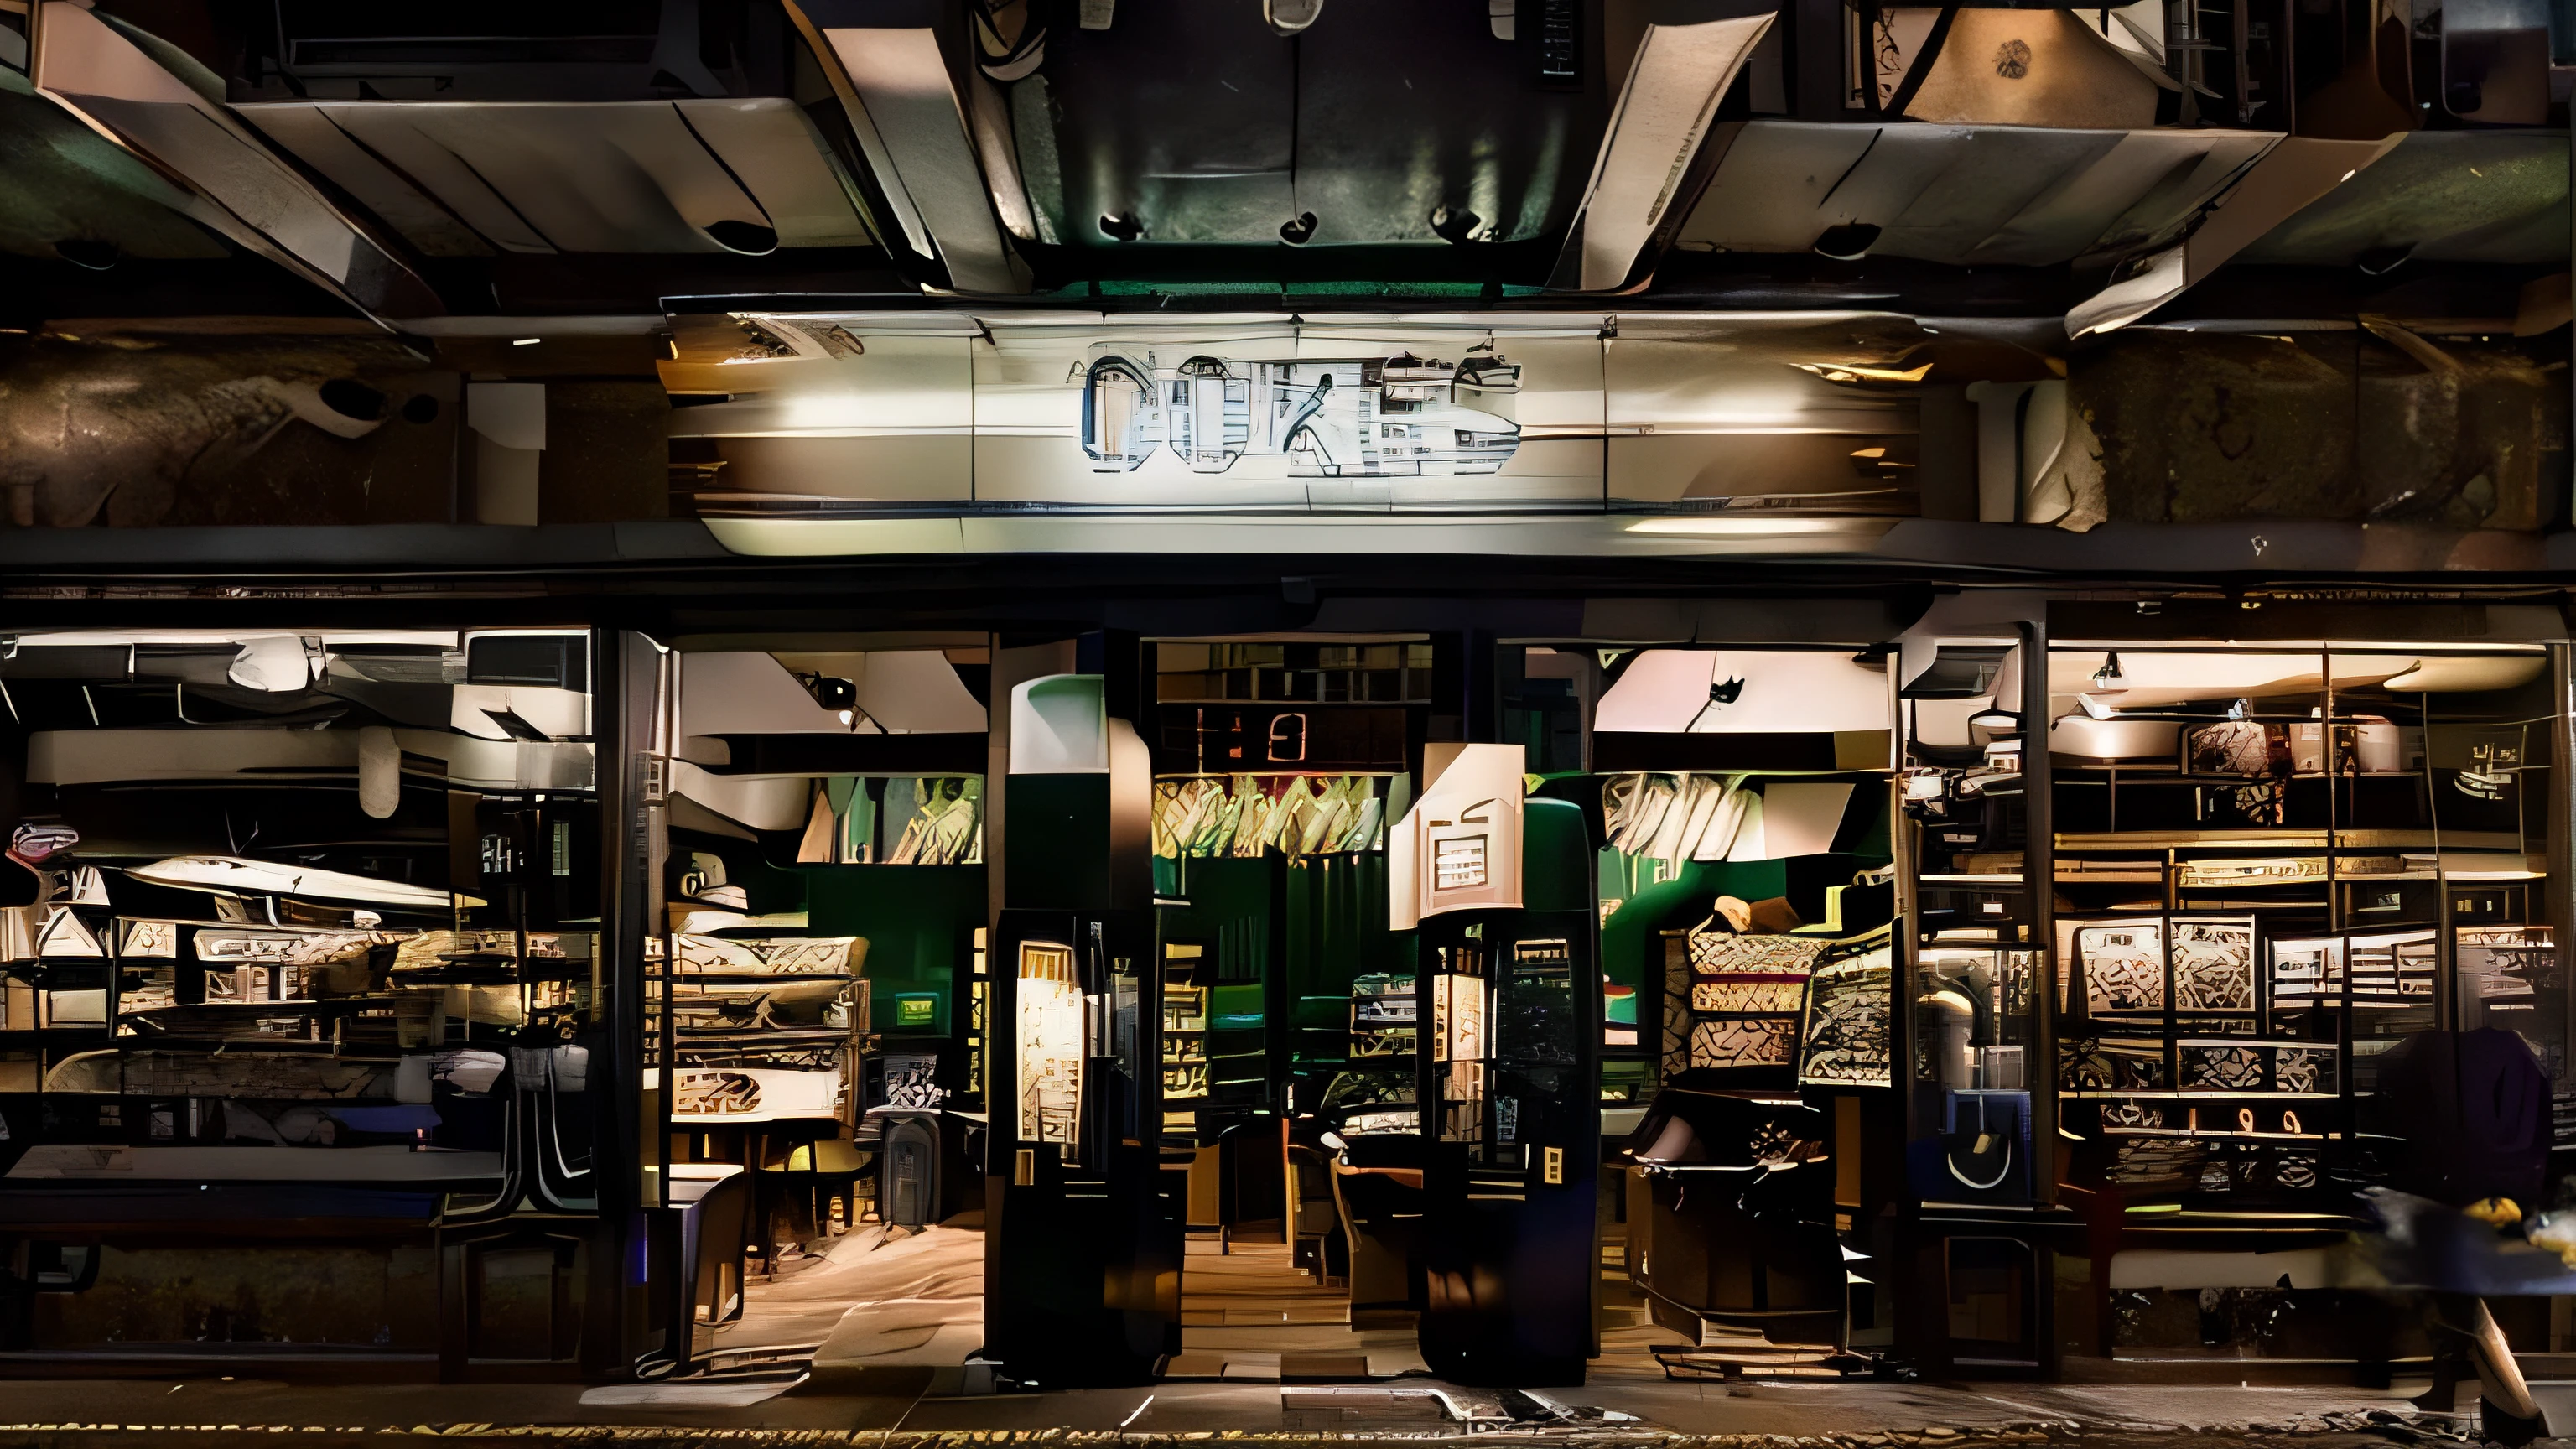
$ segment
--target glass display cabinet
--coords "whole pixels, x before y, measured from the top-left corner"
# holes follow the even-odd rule
[[[1916,1300],[1903,1350],[1931,1361],[2006,1372],[2039,1370],[2053,1352],[2050,1287],[2056,1226],[2055,1099],[2044,1091],[2051,1013],[2040,989],[2053,896],[2029,869],[2034,836],[2046,829],[2048,796],[2034,794],[2029,721],[2034,630],[1909,641],[1902,694],[1903,764],[1898,787],[1914,895],[1899,1016],[1905,1036],[1903,1266],[1893,1273],[1899,1295]]]
[[[2561,722],[2545,645],[2150,642],[2058,643],[2047,666],[2055,833],[2055,1086],[2067,1146],[2062,1181],[2092,1219],[2092,1311],[2081,1326],[2108,1356],[2371,1357],[2375,1306],[2355,1307],[2336,1328],[2315,1289],[2205,1261],[2181,1288],[2142,1268],[2141,1250],[2232,1247],[2273,1252],[2328,1240],[2351,1226],[2355,1191],[2399,1176],[2405,1157],[2441,1148],[2409,1140],[2390,1074],[2429,1035],[2500,1027],[2520,1040],[2456,1038],[2462,1051],[2525,1050],[2553,1082],[2565,1077],[2566,998],[2551,877],[2554,746]]]

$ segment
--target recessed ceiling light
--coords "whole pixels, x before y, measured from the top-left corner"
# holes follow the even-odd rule
[[[538,344],[542,339],[534,337],[513,339],[511,346],[526,346]]]

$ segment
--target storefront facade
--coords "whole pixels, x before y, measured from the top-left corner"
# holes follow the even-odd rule
[[[2416,1170],[2418,1033],[2500,1028],[2564,1092],[2568,631],[2559,593],[2085,580],[2079,589],[1921,580],[1826,592],[1744,577],[1624,595],[1541,568],[1451,560],[1449,589],[1402,593],[1298,573],[1281,585],[882,588],[826,565],[780,580],[729,567],[635,583],[562,576],[547,597],[466,577],[426,599],[311,582],[265,599],[142,580],[19,596],[5,661],[26,902],[13,906],[1,1206],[15,1263],[8,1364],[262,1356],[446,1376],[650,1377],[722,1366],[756,1286],[838,1235],[981,1215],[982,1291],[951,1361],[1042,1388],[1187,1375],[1205,1245],[1279,1243],[1290,1271],[1459,1382],[1578,1383],[1609,1335],[1688,1373],[1743,1354],[2049,1377],[2074,1360],[2283,1359],[2379,1371],[2427,1351],[2412,1298],[2359,1284],[2344,1263],[2355,1190]],[[2558,1347],[2543,1315],[2503,1323],[2518,1349]]]
[[[354,1377],[607,1382],[828,1370],[887,1397],[1220,1378],[1548,1387],[1622,1375],[2361,1376],[2480,1351],[2576,1352],[2571,806],[2570,14],[2319,0],[2215,8],[1300,0],[628,0],[566,7],[0,0],[0,885],[0,1374],[256,1362]]]

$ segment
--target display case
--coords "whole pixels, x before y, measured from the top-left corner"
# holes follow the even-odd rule
[[[2054,1068],[2066,1193],[2121,1231],[2098,1241],[2122,1249],[2217,1244],[2257,1246],[2350,1227],[2358,1190],[2402,1175],[2409,1144],[2386,1075],[2412,1041],[2500,1025],[2554,1082],[2564,1077],[2567,1002],[2550,890],[2553,743],[2563,725],[2544,645],[2153,642],[2059,642],[2048,658],[2053,865]],[[2088,1335],[2109,1355],[2365,1356],[2385,1349],[2312,1326],[2291,1332],[2299,1291],[2249,1277],[2237,1287],[2227,1266],[2201,1268],[2186,1291],[2097,1255]],[[2199,1294],[2255,1305],[2191,1339],[2159,1326],[2161,1304]],[[2113,1308],[2108,1283],[2126,1283],[2136,1310]]]
[[[837,1124],[852,1120],[853,1075],[869,1024],[865,938],[682,933],[672,937],[667,958],[675,1057],[674,1095],[670,1110],[674,1124],[745,1123],[800,1119]]]
[[[1076,1155],[1083,1140],[1084,1072],[1092,1052],[1088,1016],[1090,1006],[1075,970],[1073,946],[1065,942],[1032,940],[1019,945],[1015,986],[1015,1059],[1018,1064],[1018,1093],[1014,1108],[1017,1137],[1022,1141],[1052,1146],[1063,1158]]]
[[[792,1144],[829,1136],[872,1144],[871,1111],[932,1111],[981,1093],[980,1042],[957,1052],[942,1049],[961,1036],[950,1016],[960,995],[969,1016],[981,1009],[971,920],[980,903],[980,777],[852,776],[792,780],[800,798],[786,810],[770,804],[762,823],[802,820],[788,865],[702,826],[677,829],[666,924],[647,963],[652,1035],[671,1067],[668,1122],[701,1160],[755,1156],[760,1144],[722,1134],[743,1127]],[[878,1053],[927,1054],[931,1065],[900,1101],[868,1101],[861,1085]],[[793,1232],[824,1231],[799,1217]]]
[[[2033,1138],[2030,1065],[2034,1053],[2031,996],[2036,984],[2037,952],[2009,947],[1952,944],[1917,947],[1908,994],[1912,1022],[1911,1115],[1918,1129],[1908,1147],[1909,1188],[1926,1203],[2025,1204],[2036,1200],[2039,1141]]]
[[[2047,986],[2049,919],[2059,900],[2024,869],[2030,842],[2045,827],[2047,797],[2032,792],[2046,775],[2027,740],[2032,645],[2020,631],[1908,640],[1901,693],[1904,761],[1899,786],[1915,908],[1904,945],[1902,1105],[1904,1198],[1888,1282],[1921,1305],[1899,1347],[1922,1360],[1992,1372],[2043,1372],[2056,1351],[2051,1298],[2055,1252],[2068,1242],[2069,1214],[2057,1201],[2057,1099],[2044,1089],[2054,1026]]]
[[[219,632],[21,634],[0,664],[23,813],[11,846],[16,903],[0,912],[0,1105],[10,1180],[154,1182],[420,1183],[493,1193],[528,1172],[526,1191],[566,1206],[585,1202],[591,1122],[578,1110],[598,998],[596,885],[588,633],[578,630]],[[563,1150],[552,1162],[522,1162],[503,1127],[517,1098],[553,1087],[538,1130]]]
[[[1802,1010],[1819,958],[1831,942],[1823,937],[1776,933],[1740,933],[1714,917],[1688,930],[1667,933],[1663,1012],[1663,1074],[1668,1078],[1692,1069],[1779,1068],[1784,1077],[1797,1063]]]
[[[1460,1148],[1472,1190],[1520,1195],[1534,1182],[1559,1183],[1565,1179],[1562,1142],[1574,1132],[1568,1121],[1567,1077],[1581,1057],[1574,1025],[1584,1015],[1575,991],[1578,952],[1589,956],[1588,942],[1538,937],[1489,942],[1480,923],[1457,941],[1437,946],[1429,996],[1431,1023],[1428,1069],[1437,1087],[1437,1141]]]
[[[2411,1036],[2438,1028],[2513,1022],[2554,1077],[2563,1066],[2564,994],[2536,886],[2546,875],[2544,828],[2547,655],[2538,648],[2455,650],[2369,646],[2140,648],[2061,648],[2052,655],[2050,691],[2073,707],[2051,724],[2058,829],[2060,1078],[2069,1129],[2088,1139],[2102,1179],[2131,1199],[2158,1198],[2200,1208],[2307,1204],[2322,1211],[2383,1170],[2367,1127],[2380,1057]]]

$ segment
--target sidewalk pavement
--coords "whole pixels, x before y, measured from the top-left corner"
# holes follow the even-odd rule
[[[658,1402],[634,1403],[635,1388],[585,1391],[580,1385],[300,1383],[265,1377],[0,1382],[0,1444],[58,1446],[269,1443],[288,1433],[299,1446],[388,1445],[387,1434],[434,1435],[453,1442],[583,1442],[652,1448],[700,1444],[852,1444],[864,1449],[933,1449],[1039,1441],[1146,1447],[1213,1437],[1284,1446],[1378,1438],[1615,1446],[1958,1446],[2061,1443],[2092,1448],[2295,1442],[2301,1445],[2475,1443],[2475,1385],[2462,1385],[2462,1417],[2420,1416],[2405,1403],[2406,1391],[2309,1386],[2082,1385],[2011,1382],[1905,1383],[1848,1380],[1626,1381],[1519,1394],[1456,1387],[1425,1378],[1346,1386],[1200,1382],[1129,1388],[945,1397],[854,1393],[827,1370],[752,1403],[685,1402],[728,1389],[723,1382],[659,1385]],[[760,1385],[735,1385],[734,1400],[764,1392]]]

